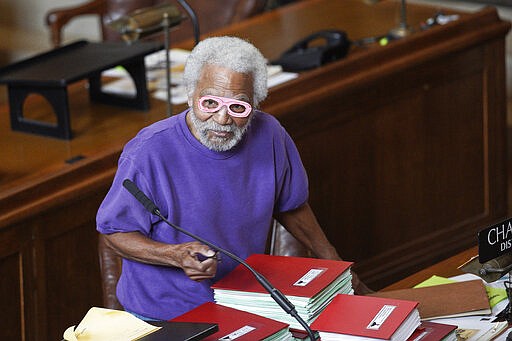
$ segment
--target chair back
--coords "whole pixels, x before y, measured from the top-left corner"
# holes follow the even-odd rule
[[[46,22],[50,29],[53,46],[60,46],[62,39],[62,30],[69,21],[81,15],[99,15],[101,26],[101,33],[103,41],[117,41],[121,39],[120,34],[108,26],[108,22],[142,8],[154,6],[163,3],[169,3],[177,5],[188,19],[187,13],[177,0],[91,0],[75,7],[60,8],[49,11],[46,16]],[[197,15],[201,34],[207,33],[232,23],[237,22],[262,12],[266,9],[267,0],[185,0]],[[180,26],[172,29],[170,35],[171,45],[194,37],[193,26],[191,20],[185,20]]]
[[[99,233],[98,238],[98,252],[102,284],[103,298],[103,306],[110,309],[123,310],[122,306],[117,299],[116,290],[117,285],[122,269],[122,258],[111,247],[107,245],[105,235]]]
[[[105,12],[100,14],[101,27],[102,39],[105,41],[116,41],[121,40],[120,34],[116,31],[109,27],[108,23],[113,20],[117,19],[134,11],[142,8],[154,6],[158,4],[166,2],[165,0],[105,0]]]
[[[268,251],[271,255],[289,256],[302,257],[315,257],[310,250],[309,250],[300,242],[294,237],[280,224],[274,220],[271,232]]]
[[[235,23],[263,12],[266,6],[267,0],[224,0],[220,1],[202,0],[187,0],[187,2],[194,10],[199,21],[200,34],[208,33],[233,23]],[[175,43],[190,39],[194,35],[193,26],[191,20],[186,20],[178,27],[170,32],[171,46]]]

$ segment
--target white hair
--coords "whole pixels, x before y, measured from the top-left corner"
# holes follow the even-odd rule
[[[204,65],[209,64],[225,67],[234,71],[252,75],[254,84],[254,105],[256,106],[267,97],[267,77],[266,60],[258,49],[250,43],[240,38],[224,36],[222,37],[214,37],[205,39],[198,43],[192,51],[186,62],[183,78],[187,89],[187,93],[190,99],[193,94]]]

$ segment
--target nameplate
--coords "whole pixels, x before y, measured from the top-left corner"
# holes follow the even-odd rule
[[[491,226],[478,232],[479,262],[484,263],[504,254],[512,252],[512,217],[497,224]]]

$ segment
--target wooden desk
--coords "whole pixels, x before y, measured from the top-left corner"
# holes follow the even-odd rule
[[[386,287],[381,290],[385,291],[411,288],[418,284],[435,275],[445,277],[451,277],[463,274],[463,272],[457,268],[463,264],[474,256],[478,254],[478,247],[475,246],[437,263],[432,265]]]
[[[345,59],[303,74],[297,79],[273,89],[262,108],[278,118],[294,138],[310,177],[310,202],[328,236],[344,258],[356,261],[359,274],[374,289],[381,288],[475,244],[476,231],[506,217],[507,201],[504,38],[510,25],[500,20],[492,8],[478,13],[463,15],[459,21],[416,34],[387,46],[353,50]],[[154,99],[148,112],[125,110],[89,102],[84,84],[80,83],[69,88],[74,140],[63,141],[10,131],[6,106],[0,109],[1,162],[0,167],[0,297],[0,322],[10,327],[0,330],[0,340],[56,340],[66,327],[81,319],[92,305],[101,305],[101,290],[96,246],[95,217],[97,208],[110,185],[122,146],[142,127],[164,117],[165,104]],[[334,28],[346,30],[352,40],[385,33],[398,25],[399,5],[393,1],[384,1],[372,6],[358,0],[305,0],[217,32],[242,36],[254,42],[271,61],[294,42],[319,29]],[[416,27],[438,9],[409,5],[410,24]],[[37,98],[31,98],[26,105],[36,108],[34,115],[45,116],[50,109]]]

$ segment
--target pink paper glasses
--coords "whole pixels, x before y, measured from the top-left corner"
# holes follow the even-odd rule
[[[200,98],[198,102],[199,109],[203,111],[208,113],[215,112],[219,111],[222,107],[222,106],[226,106],[229,115],[236,117],[243,118],[249,116],[252,110],[252,108],[250,104],[246,102],[229,98],[210,95],[207,95]]]

